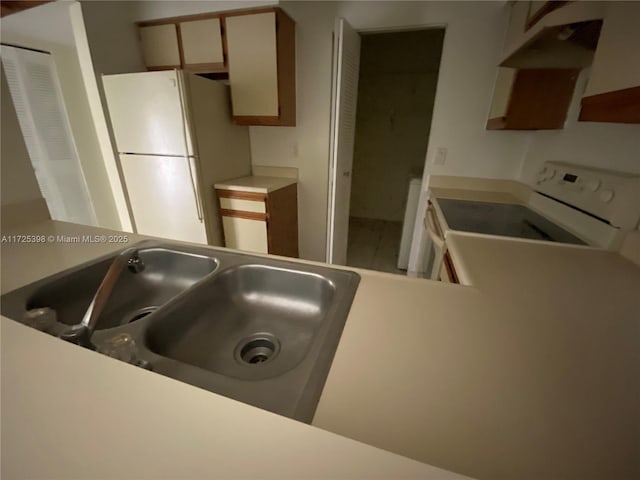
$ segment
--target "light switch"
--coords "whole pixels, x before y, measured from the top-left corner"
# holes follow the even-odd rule
[[[443,147],[439,147],[438,149],[437,147],[436,153],[434,157],[434,162],[433,160],[434,165],[444,165],[446,162],[447,152],[447,148]]]

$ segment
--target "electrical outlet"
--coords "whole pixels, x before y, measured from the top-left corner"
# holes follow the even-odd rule
[[[444,165],[446,162],[447,152],[447,148],[443,147],[439,147],[436,151],[434,158],[433,164],[436,165]]]

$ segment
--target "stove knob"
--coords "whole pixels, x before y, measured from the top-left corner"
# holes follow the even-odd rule
[[[586,182],[586,185],[587,189],[593,192],[597,191],[601,184],[601,181],[597,179],[591,179]]]
[[[608,190],[602,190],[599,195],[599,197],[602,202],[607,203],[611,202],[614,197],[614,191],[610,190],[606,189]]]
[[[538,179],[537,183],[539,184],[545,181],[546,179],[546,174],[548,169],[545,167],[544,167],[538,171]]]

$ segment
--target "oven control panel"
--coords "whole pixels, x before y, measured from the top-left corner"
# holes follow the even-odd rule
[[[626,173],[586,167],[562,162],[550,162],[545,163],[538,173],[534,189],[541,193],[577,208],[606,221],[617,227],[624,228],[636,228],[640,219],[640,175]]]

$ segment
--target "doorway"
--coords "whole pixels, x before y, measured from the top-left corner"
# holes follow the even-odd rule
[[[334,170],[349,180],[348,202],[340,199],[340,182],[336,183],[335,192],[330,190],[333,202],[334,218],[329,227],[336,239],[343,237],[342,243],[335,241],[329,262],[392,273],[406,274],[409,250],[425,161],[445,29],[440,27],[389,32],[359,33],[359,69],[356,73],[357,93],[354,109],[353,143],[350,162],[340,157],[340,149],[333,145],[336,155]],[[335,120],[333,140],[336,144],[345,143],[341,122],[345,122],[345,114]],[[340,106],[340,87],[334,80],[334,100]],[[347,225],[337,223],[342,217]],[[342,148],[342,156],[347,156]]]

